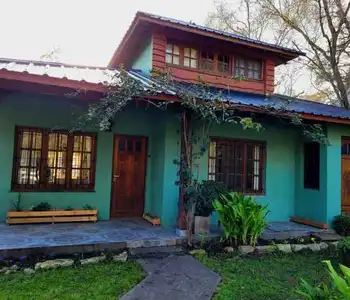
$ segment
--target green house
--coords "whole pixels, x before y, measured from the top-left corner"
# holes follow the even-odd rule
[[[297,51],[171,19],[142,13],[138,13],[106,68],[78,66],[56,63],[7,59],[0,59],[0,171],[0,220],[5,222],[7,211],[13,209],[12,203],[21,192],[24,209],[41,202],[47,202],[56,208],[81,208],[86,204],[98,209],[100,220],[125,217],[141,217],[145,213],[160,217],[162,225],[177,226],[179,221],[179,205],[178,166],[173,162],[181,156],[181,125],[178,109],[161,110],[133,101],[113,119],[110,130],[102,132],[93,127],[71,132],[79,114],[87,109],[87,105],[99,101],[107,91],[105,80],[122,62],[128,71],[128,75],[146,86],[152,81],[151,70],[168,70],[175,80],[195,85],[204,80],[218,93],[224,93],[227,101],[241,112],[258,114],[265,131],[244,130],[240,124],[222,124],[211,127],[209,151],[198,162],[199,178],[222,181],[230,188],[254,196],[260,203],[269,205],[269,221],[287,221],[293,216],[308,224],[324,227],[337,215],[350,209],[350,186],[348,182],[350,167],[350,112],[342,108],[274,94],[274,71],[277,66],[304,54]],[[296,114],[308,124],[321,124],[327,136],[328,144],[313,142],[305,138],[300,127],[281,122],[280,118],[266,113],[266,108]],[[168,101],[176,99],[176,89],[153,97],[155,101],[161,100]],[[215,213],[211,223],[217,223]]]

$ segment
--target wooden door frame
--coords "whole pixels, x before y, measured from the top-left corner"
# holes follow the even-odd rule
[[[121,137],[140,138],[144,138],[146,142],[145,157],[145,169],[143,179],[144,177],[144,193],[143,200],[142,209],[144,212],[146,197],[146,178],[147,172],[148,144],[148,137],[143,135],[118,134],[114,133],[113,136],[113,146],[112,163],[111,184],[110,201],[110,205],[109,209],[110,215],[109,219],[115,218],[119,218],[117,216],[113,216],[112,213],[113,204],[114,196],[113,198],[114,183],[113,179],[115,166],[114,164],[116,152],[115,150],[116,142],[116,137]]]
[[[350,209],[344,209],[343,208],[343,199],[344,195],[343,178],[343,160],[350,160],[350,155],[348,154],[342,154],[342,148],[344,143],[345,145],[346,141],[350,142],[350,137],[346,136],[342,136],[341,139],[341,176],[341,213],[349,213],[350,211]],[[345,205],[344,207],[345,208]]]

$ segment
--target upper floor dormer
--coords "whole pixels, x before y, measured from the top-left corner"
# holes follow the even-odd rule
[[[193,83],[197,83],[201,81],[219,88],[227,88],[238,91],[263,94],[269,94],[274,93],[275,67],[304,54],[298,51],[247,38],[242,36],[212,29],[194,24],[149,14],[138,12],[119,46],[110,61],[109,66],[114,68],[122,64],[128,69],[139,69],[147,73],[152,70],[169,71],[174,79]]]

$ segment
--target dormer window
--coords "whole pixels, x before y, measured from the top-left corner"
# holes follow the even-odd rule
[[[171,44],[167,44],[166,53],[166,63],[177,65],[181,64],[180,63],[180,47],[177,45]]]
[[[262,78],[262,62],[257,60],[252,60],[240,58],[236,58],[235,60],[234,69],[234,75],[239,77],[243,77],[244,79],[257,80],[261,80]]]
[[[229,73],[230,56],[224,55],[218,55],[218,71],[221,73]]]
[[[185,46],[184,51],[184,66],[187,67],[193,68],[197,68],[197,50],[193,48],[186,48]]]
[[[213,53],[207,52],[203,52],[202,50],[201,54],[200,63],[200,67],[202,70],[209,71],[214,71],[215,62],[214,61],[214,57],[215,57]]]

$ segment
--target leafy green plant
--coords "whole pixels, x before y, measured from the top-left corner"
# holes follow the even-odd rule
[[[333,267],[330,261],[323,261],[327,264],[332,282],[337,291],[342,295],[343,299],[350,300],[350,268],[347,267],[341,264],[339,266],[344,276],[345,277],[343,277],[337,273]]]
[[[319,285],[315,286],[310,285],[308,282],[303,279],[301,279],[301,288],[297,290],[296,291],[297,294],[304,297],[304,299],[313,300],[328,300],[332,299],[331,297],[331,293],[329,289],[326,284],[323,283]]]
[[[345,237],[344,239],[339,241],[338,244],[338,249],[345,251],[350,250],[350,237]]]
[[[83,207],[84,210],[94,210],[94,209],[91,205],[87,204],[86,203]]]
[[[68,211],[72,211],[74,209],[70,206],[69,206],[64,210]]]
[[[213,201],[217,199],[221,194],[227,193],[227,190],[224,184],[220,182],[210,181],[205,180],[201,182],[194,180],[192,184],[185,189],[185,193],[187,200],[187,205],[195,205],[195,216],[200,216],[207,217],[211,215],[214,209],[213,205]]]
[[[47,202],[42,202],[32,207],[32,210],[35,211],[48,211],[52,209],[52,206]]]
[[[223,239],[227,240],[230,243],[247,245],[251,245],[255,246],[259,237],[263,232],[267,224],[266,216],[268,215],[267,205],[262,206],[255,201],[255,199],[250,196],[245,197],[242,193],[232,192],[226,195],[221,195],[220,198],[214,201],[213,205],[219,216],[220,223],[223,225],[224,231]]]
[[[22,193],[18,193],[17,196],[16,200],[12,202],[13,206],[16,211],[22,211],[22,198],[23,194]]]
[[[339,215],[334,218],[333,225],[334,230],[339,234],[346,236],[350,235],[350,216],[346,215]]]

